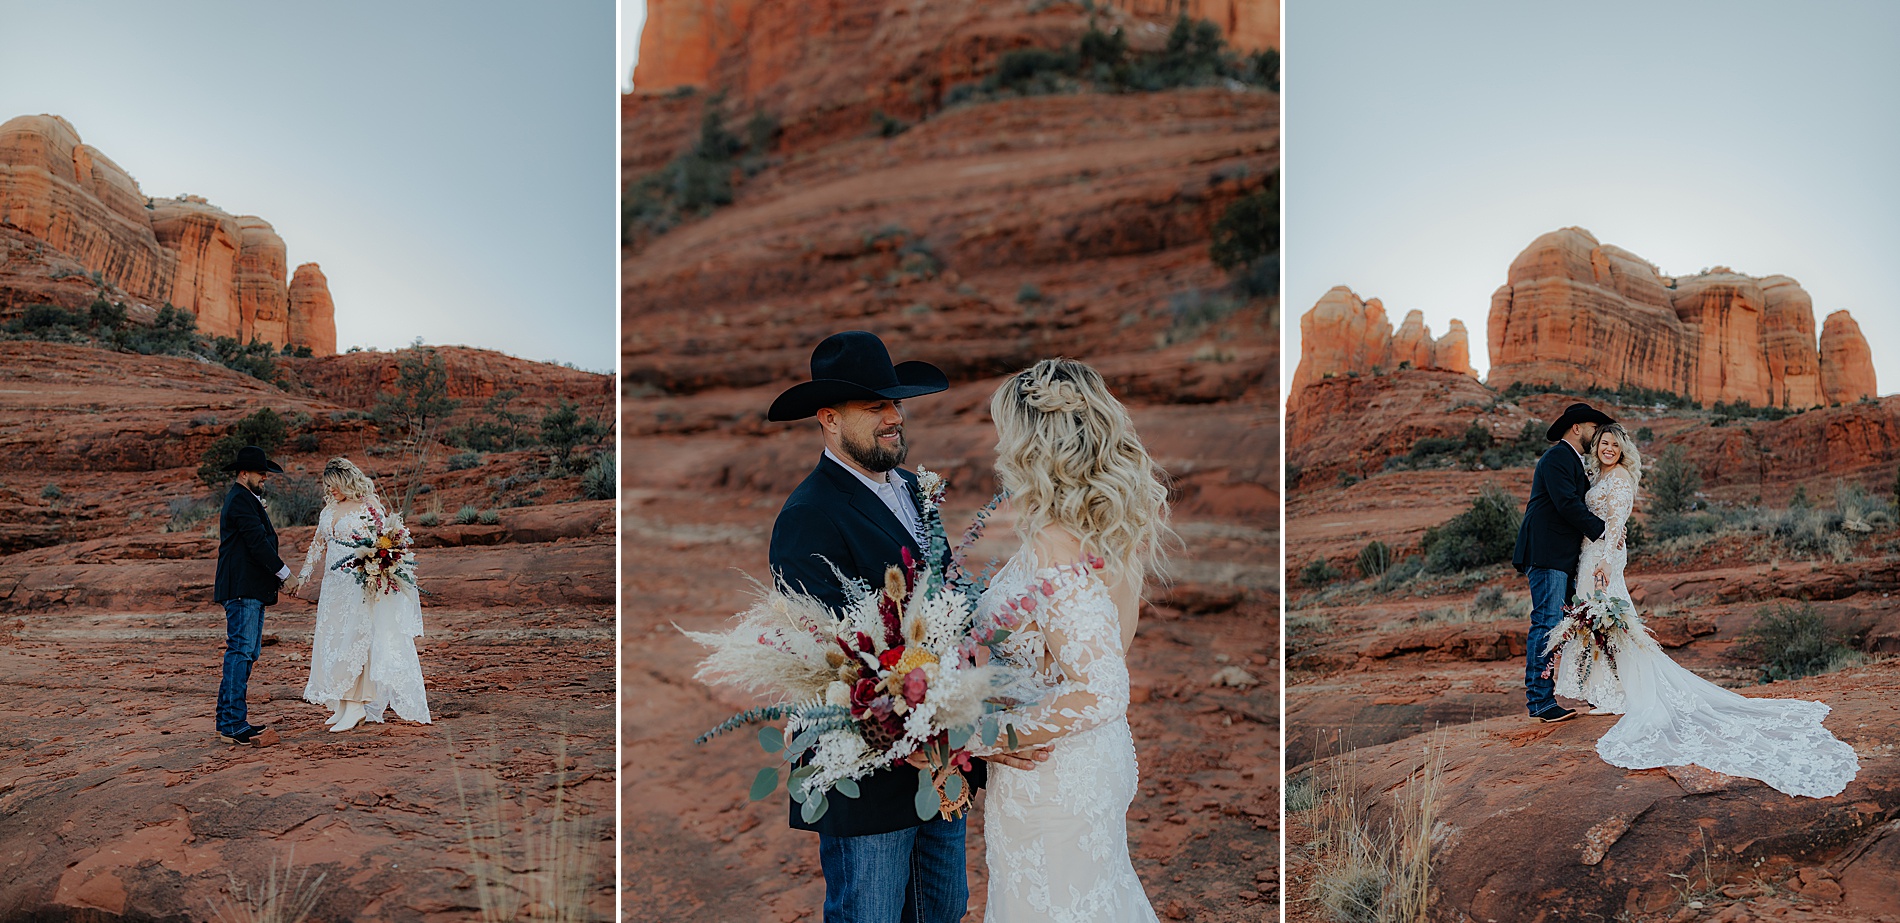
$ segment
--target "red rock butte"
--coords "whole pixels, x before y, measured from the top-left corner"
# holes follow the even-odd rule
[[[1296,404],[1307,383],[1346,374],[1405,368],[1446,370],[1476,376],[1469,364],[1468,335],[1463,323],[1453,319],[1446,334],[1433,340],[1420,310],[1410,310],[1395,333],[1379,299],[1362,300],[1348,287],[1338,286],[1328,291],[1301,319],[1302,354],[1290,391],[1290,403]]]
[[[193,195],[158,200],[145,195],[131,176],[101,152],[83,143],[74,127],[62,117],[42,114],[15,117],[0,127],[0,311],[32,303],[89,304],[101,285],[119,289],[127,299],[150,309],[167,303],[196,315],[199,329],[207,334],[310,348],[315,355],[335,354],[334,308],[324,277],[313,263],[299,268],[296,280],[288,280],[286,244],[267,221],[256,216],[233,216]]]
[[[1754,277],[1720,267],[1692,276],[1665,277],[1655,265],[1621,248],[1600,243],[1588,230],[1571,227],[1541,235],[1511,262],[1507,282],[1492,295],[1487,331],[1490,366],[1486,384],[1497,390],[1518,382],[1572,389],[1634,387],[1677,393],[1706,404],[1722,402],[1803,409],[1877,396],[1870,346],[1847,310],[1829,314],[1817,341],[1813,300],[1794,279],[1781,275]],[[1445,338],[1432,342],[1417,311],[1394,334],[1377,299],[1363,302],[1347,288],[1329,290],[1301,319],[1302,354],[1288,405],[1297,408],[1303,388],[1324,378],[1396,368],[1402,363],[1469,373],[1459,321]]]

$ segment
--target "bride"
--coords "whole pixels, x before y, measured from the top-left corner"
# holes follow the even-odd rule
[[[310,675],[302,698],[331,708],[330,731],[344,733],[363,721],[381,722],[388,707],[404,720],[431,723],[421,670],[413,639],[423,634],[418,593],[415,586],[399,584],[395,591],[384,592],[361,585],[352,574],[333,566],[353,555],[352,537],[376,535],[379,527],[400,528],[400,517],[385,510],[370,478],[346,458],[336,457],[327,462],[320,479],[327,498],[301,571],[291,590],[301,589],[319,560],[324,564],[310,662]]]
[[[1131,864],[1125,818],[1137,788],[1136,757],[1127,718],[1129,677],[1123,656],[1133,636],[1144,577],[1162,563],[1161,541],[1168,535],[1166,492],[1125,411],[1092,367],[1070,360],[1044,360],[1007,380],[992,396],[991,410],[998,434],[996,473],[1015,511],[1024,546],[997,575],[979,601],[979,619],[1007,611],[1022,622],[1003,644],[1005,659],[1035,670],[1040,696],[999,716],[1016,731],[1016,744],[999,739],[994,749],[1052,745],[1049,759],[1029,770],[991,764],[985,826],[988,885],[985,923],[1024,921],[1155,921],[1155,915]]]
[[[1622,426],[1611,424],[1598,430],[1589,462],[1593,484],[1585,496],[1588,507],[1607,524],[1601,539],[1583,542],[1577,575],[1592,575],[1596,587],[1629,606],[1630,631],[1615,638],[1614,666],[1592,665],[1585,641],[1553,633],[1551,649],[1561,657],[1555,669],[1557,694],[1589,701],[1597,713],[1623,716],[1596,744],[1600,756],[1613,765],[1634,770],[1692,764],[1724,774],[1757,779],[1789,795],[1827,797],[1840,793],[1858,772],[1858,760],[1851,747],[1834,737],[1821,723],[1830,710],[1824,703],[1790,699],[1748,698],[1709,682],[1672,661],[1635,615],[1623,573],[1627,562],[1626,526],[1636,498],[1641,471],[1641,455]]]

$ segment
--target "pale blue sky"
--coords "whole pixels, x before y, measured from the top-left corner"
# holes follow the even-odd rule
[[[6,55],[0,55],[0,121],[22,114],[57,113],[138,180],[147,195],[198,194],[233,214],[256,214],[271,222],[287,243],[289,264],[321,263],[336,301],[339,346],[401,347],[418,336],[430,343],[465,344],[607,372],[617,364],[618,246],[614,3],[610,0],[565,0],[557,3],[391,0],[290,4],[183,1],[169,2],[5,3]]]
[[[1751,275],[1789,274],[1814,297],[1817,327],[1834,310],[1849,309],[1872,344],[1880,392],[1900,391],[1900,332],[1893,254],[1900,253],[1900,54],[1900,5],[1872,0],[1801,5],[1743,2],[1541,4],[1459,1],[1429,4],[1336,0],[1287,4],[1284,107],[1285,289],[1289,340],[1282,384],[1290,381],[1299,353],[1298,318],[1335,284],[1382,300],[1395,327],[1408,309],[1422,309],[1434,336],[1455,316],[1470,329],[1474,366],[1487,370],[1486,314],[1513,258],[1540,233],[1577,225],[1678,275],[1721,264]]]

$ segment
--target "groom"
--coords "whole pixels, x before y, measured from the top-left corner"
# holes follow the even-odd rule
[[[236,472],[219,519],[220,539],[214,585],[214,601],[223,605],[227,616],[227,636],[216,716],[217,730],[222,740],[235,745],[268,746],[277,742],[275,731],[247,722],[247,689],[252,667],[261,650],[264,608],[277,602],[278,590],[291,571],[278,555],[278,540],[262,499],[262,487],[269,474],[284,471],[257,446],[245,446],[225,469]]]
[[[812,352],[811,379],[786,390],[772,403],[767,419],[786,423],[816,417],[825,447],[816,467],[791,494],[776,520],[770,542],[770,568],[791,590],[810,594],[835,609],[845,605],[845,593],[836,571],[874,587],[883,585],[886,568],[901,561],[903,549],[922,562],[927,545],[916,475],[899,467],[906,455],[903,400],[947,390],[947,379],[937,367],[916,360],[894,365],[883,342],[871,332],[849,331],[828,337]],[[826,881],[824,923],[953,923],[963,918],[967,903],[964,818],[919,820],[914,805],[918,774],[911,768],[889,768],[859,780],[859,797],[833,797],[817,823],[804,823],[797,804],[791,806],[791,827],[818,832],[821,864]],[[1047,759],[1046,752],[1001,755],[995,761],[1020,768],[1032,768],[1031,759]],[[979,763],[969,777],[972,787],[984,784],[986,769]]]
[[[1583,451],[1593,438],[1597,427],[1615,422],[1609,416],[1580,401],[1569,406],[1547,431],[1547,439],[1555,443],[1542,455],[1535,468],[1530,495],[1518,533],[1512,559],[1514,567],[1528,578],[1532,602],[1531,625],[1527,639],[1525,682],[1529,715],[1541,722],[1563,721],[1577,713],[1556,703],[1553,680],[1542,676],[1547,659],[1544,650],[1549,636],[1563,618],[1562,608],[1576,592],[1578,563],[1583,539],[1596,540],[1603,535],[1606,523],[1587,508],[1584,497],[1589,488]]]

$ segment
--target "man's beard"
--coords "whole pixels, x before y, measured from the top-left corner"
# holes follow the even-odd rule
[[[908,445],[903,441],[901,428],[898,428],[899,440],[895,447],[888,447],[881,443],[876,434],[867,442],[860,443],[847,435],[842,439],[842,446],[850,459],[867,470],[878,473],[888,472],[902,464],[907,454]]]

